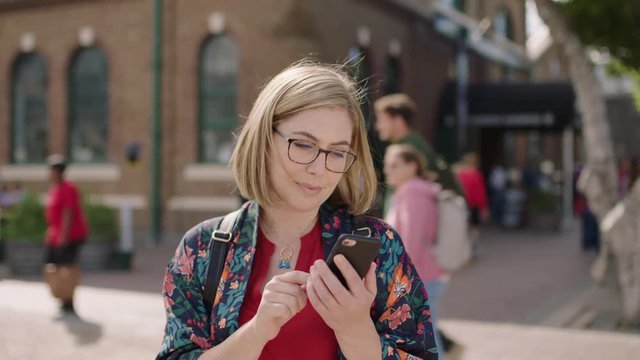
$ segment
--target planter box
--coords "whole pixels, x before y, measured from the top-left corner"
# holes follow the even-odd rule
[[[24,241],[6,241],[6,261],[9,268],[9,272],[13,275],[21,276],[26,275],[41,275],[44,261],[44,245],[38,242]]]
[[[547,214],[529,214],[528,221],[529,227],[537,230],[546,231],[555,231],[560,230],[561,220],[562,217],[553,213]]]
[[[22,276],[25,275],[41,275],[44,262],[44,245],[27,241],[6,241],[6,262],[12,275]],[[83,270],[92,271],[99,271],[108,269],[112,266],[113,256],[115,249],[115,245],[113,242],[87,241],[81,248],[78,258],[78,264]]]
[[[133,258],[133,253],[128,252],[116,251],[114,255],[114,261],[113,265],[114,269],[121,270],[131,270],[132,266]]]
[[[0,238],[0,262],[4,262],[6,257],[6,242],[5,240]]]
[[[83,270],[92,271],[96,271],[105,270],[111,267],[115,246],[114,242],[106,241],[101,241],[93,239],[90,239],[82,246],[80,252],[78,260],[78,264]]]
[[[6,219],[0,216],[0,262],[4,262],[6,255],[6,241],[5,237],[6,225]]]

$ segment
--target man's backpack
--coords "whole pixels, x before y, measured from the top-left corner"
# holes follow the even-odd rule
[[[472,252],[472,244],[470,240],[468,229],[468,210],[464,198],[449,190],[442,190],[438,196],[438,234],[437,241],[433,249],[434,254],[437,262],[440,267],[449,272],[453,272],[460,269],[470,260]]]

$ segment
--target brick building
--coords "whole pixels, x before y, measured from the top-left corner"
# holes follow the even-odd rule
[[[158,205],[163,231],[183,231],[199,220],[233,210],[238,204],[231,173],[226,164],[233,141],[231,132],[242,123],[262,85],[271,76],[294,61],[307,56],[329,62],[361,59],[358,66],[372,100],[389,91],[407,91],[418,103],[418,128],[429,140],[436,142],[440,125],[438,110],[443,87],[463,74],[469,83],[528,79],[529,64],[523,50],[525,39],[525,12],[522,0],[455,1],[269,0],[255,2],[217,1],[90,0],[84,1],[0,0],[0,183],[20,182],[25,188],[44,193],[47,170],[43,163],[48,153],[65,153],[72,161],[68,175],[87,193],[115,206],[126,202],[134,207],[136,229],[143,232],[149,229],[153,203]],[[154,184],[153,81],[156,68],[161,76],[161,100],[158,108],[161,120],[158,154],[159,183]],[[153,61],[154,22],[158,19],[161,26],[161,61]],[[135,163],[127,162],[127,156],[139,150],[140,157]],[[154,3],[161,3],[162,18],[154,17]]]

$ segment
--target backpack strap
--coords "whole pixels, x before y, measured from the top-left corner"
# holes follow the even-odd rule
[[[229,243],[233,237],[232,231],[237,219],[242,211],[242,208],[223,217],[219,223],[217,228],[212,234],[212,238],[210,244],[210,258],[205,280],[203,300],[209,313],[211,312],[217,289],[218,288],[229,246]]]
[[[353,218],[353,234],[358,235],[369,237],[371,237],[372,233],[370,228],[368,225],[365,215],[355,215]]]
[[[213,232],[211,243],[210,260],[205,280],[203,300],[210,314],[212,308],[216,293],[222,274],[227,253],[229,246],[228,244],[233,238],[232,230],[242,210],[240,209],[225,216],[221,221],[217,229]],[[371,237],[371,230],[367,223],[366,215],[355,215],[353,222],[354,234],[369,237]]]

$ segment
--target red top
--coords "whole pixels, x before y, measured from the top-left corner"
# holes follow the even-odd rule
[[[457,174],[458,179],[463,188],[468,206],[471,208],[478,208],[482,210],[487,210],[488,204],[484,177],[479,170],[471,168],[463,168],[458,171]]]
[[[48,195],[48,199],[46,209],[46,218],[48,226],[46,237],[46,243],[51,246],[58,246],[60,241],[59,237],[62,225],[63,213],[65,209],[71,209],[71,218],[70,227],[68,231],[68,241],[75,241],[84,240],[88,233],[86,221],[81,207],[78,192],[75,186],[71,182],[64,181],[58,185],[51,186]]]
[[[277,337],[267,343],[258,360],[286,359],[325,360],[337,358],[338,346],[333,330],[327,326],[308,300],[306,307],[286,323],[281,329]],[[255,255],[245,297],[243,301],[239,316],[239,324],[242,325],[254,317],[261,301],[262,289],[269,267],[272,256],[280,256],[274,253],[275,247],[259,229]],[[310,232],[301,238],[301,247],[295,269],[301,271],[308,272],[315,260],[325,258],[322,247],[320,222],[318,222]]]

